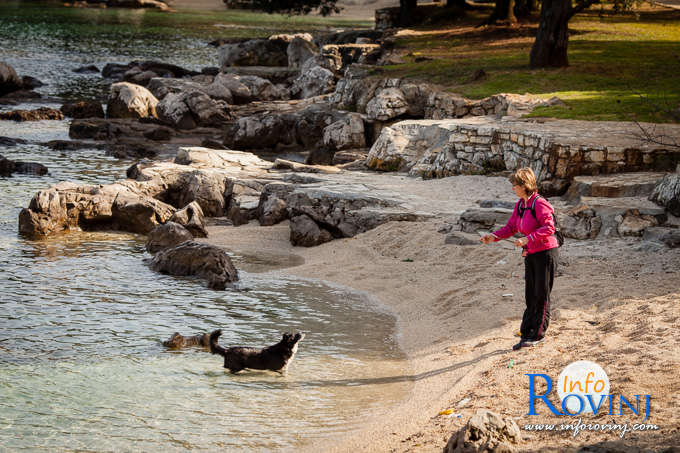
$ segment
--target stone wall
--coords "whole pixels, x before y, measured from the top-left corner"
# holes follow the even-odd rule
[[[639,142],[635,137],[636,126],[632,123],[594,122],[566,120],[548,120],[500,119],[487,116],[444,120],[416,120],[402,121],[382,129],[367,158],[367,164],[372,169],[386,171],[404,171],[413,176],[435,178],[461,174],[483,174],[498,170],[511,170],[526,166],[531,167],[540,181],[551,179],[569,179],[577,175],[593,175],[647,170],[672,171],[680,158],[679,151]],[[680,136],[680,125],[666,125],[669,134]]]

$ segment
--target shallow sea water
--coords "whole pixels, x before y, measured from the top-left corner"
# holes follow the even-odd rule
[[[287,451],[360,428],[367,417],[381,413],[407,395],[412,384],[406,359],[398,347],[394,317],[377,309],[364,296],[318,282],[290,279],[275,272],[261,273],[261,258],[232,255],[245,290],[220,292],[207,289],[202,281],[156,274],[148,268],[143,236],[117,232],[73,232],[34,242],[18,236],[17,216],[37,191],[61,181],[102,185],[123,178],[132,161],[107,157],[102,150],[54,151],[38,143],[68,137],[68,121],[12,122],[0,121],[0,135],[29,140],[29,144],[0,147],[0,154],[13,160],[39,162],[50,168],[47,176],[16,175],[0,178],[0,451]],[[105,26],[98,42],[74,37],[71,24],[46,20],[44,26],[11,19],[5,3],[0,20],[0,59],[12,63],[21,75],[32,75],[48,83],[40,93],[63,98],[100,97],[103,88],[97,75],[77,75],[70,70],[79,65],[174,55],[171,62],[193,68],[216,64],[216,51],[195,38],[179,35],[173,43],[154,44],[154,33],[117,35]],[[285,331],[303,331],[306,335],[287,374],[247,371],[232,376],[222,368],[222,359],[199,348],[167,352],[160,343],[176,331],[189,336],[219,328],[223,330],[221,345],[265,346],[277,342]],[[47,103],[0,107],[0,109],[37,108]],[[136,27],[122,27],[125,34]]]

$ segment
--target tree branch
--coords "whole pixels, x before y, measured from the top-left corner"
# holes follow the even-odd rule
[[[569,15],[569,19],[570,19],[575,15],[588,8],[594,4],[596,4],[600,3],[600,0],[577,0],[577,3],[575,7],[573,5],[570,9]]]

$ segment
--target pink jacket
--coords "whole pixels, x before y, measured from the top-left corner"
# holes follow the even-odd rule
[[[519,232],[529,239],[526,248],[526,252],[530,254],[558,247],[559,245],[557,239],[554,235],[555,229],[553,218],[553,213],[554,209],[546,199],[542,197],[537,200],[534,206],[536,214],[536,219],[531,213],[530,207],[534,200],[539,195],[536,193],[530,197],[525,206],[524,200],[520,199],[516,204],[512,215],[504,227],[492,233],[496,237],[495,241],[511,237],[517,232]],[[520,218],[519,211],[519,207],[526,208],[522,217]]]

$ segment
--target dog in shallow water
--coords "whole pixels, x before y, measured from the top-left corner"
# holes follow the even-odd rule
[[[186,347],[195,346],[200,346],[205,348],[209,348],[210,335],[206,333],[204,334],[186,337],[177,332],[176,332],[167,340],[162,342],[163,346],[173,349],[178,349]]]
[[[304,334],[299,332],[295,334],[289,333],[284,333],[281,341],[277,344],[260,349],[244,347],[236,347],[224,348],[218,344],[218,339],[222,333],[221,329],[210,333],[210,350],[212,354],[218,354],[224,356],[224,367],[230,370],[231,373],[236,373],[246,368],[252,369],[276,371],[282,374],[286,371],[296,352],[298,347],[298,343],[304,338]]]

